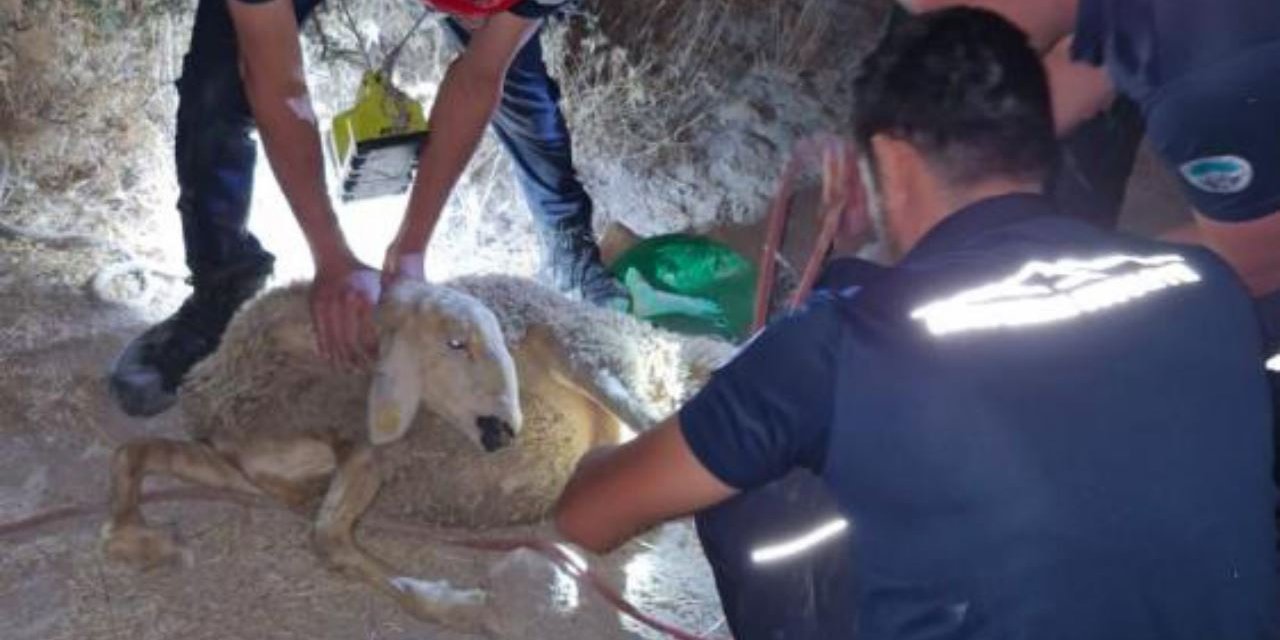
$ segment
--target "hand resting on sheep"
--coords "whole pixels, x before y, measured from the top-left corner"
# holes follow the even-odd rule
[[[171,561],[182,552],[170,532],[148,526],[139,507],[140,485],[147,474],[169,475],[194,483],[271,497],[295,506],[316,506],[313,541],[317,554],[334,569],[378,588],[419,618],[477,631],[484,625],[485,592],[411,580],[357,546],[353,528],[366,512],[431,524],[477,528],[533,522],[546,516],[580,456],[593,446],[619,441],[619,422],[641,430],[678,405],[730,351],[728,346],[711,340],[681,338],[622,315],[570,301],[526,279],[502,276],[460,278],[445,285],[405,283],[392,288],[378,309],[380,355],[370,370],[336,371],[317,353],[303,284],[275,290],[250,303],[233,320],[218,351],[195,368],[182,387],[179,404],[191,440],[147,439],[124,444],[113,458],[110,519],[104,527],[104,548],[111,558],[145,566]]]

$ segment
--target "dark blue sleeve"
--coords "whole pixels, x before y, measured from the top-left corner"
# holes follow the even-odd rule
[[[567,0],[523,0],[510,8],[509,12],[526,19],[538,19],[543,18],[559,10],[567,4]]]
[[[1073,35],[1070,54],[1073,60],[1086,63],[1095,66],[1102,66],[1105,62],[1105,45],[1107,24],[1105,10],[1100,4],[1101,0],[1080,0],[1077,12],[1077,21],[1075,30]]]
[[[680,412],[683,435],[699,462],[724,483],[743,490],[763,485],[799,465],[819,472],[825,458],[832,410],[836,360],[841,332],[840,318],[832,302],[816,304],[767,328],[722,369]]]

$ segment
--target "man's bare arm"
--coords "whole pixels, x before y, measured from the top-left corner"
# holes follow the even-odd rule
[[[317,263],[350,255],[331,207],[325,184],[323,159],[317,125],[306,84],[300,47],[298,26],[291,0],[275,0],[259,4],[227,0],[236,31],[245,90],[273,170],[287,199],[306,235]]]
[[[319,133],[306,84],[295,14],[291,0],[273,0],[259,4],[227,0],[236,32],[245,91],[276,178],[309,243],[317,273],[311,289],[311,309],[319,350],[338,363],[354,364],[367,358],[373,347],[372,306],[378,297],[376,276],[370,278],[368,269],[358,263],[343,237],[327,193]]]
[[[689,514],[722,501],[734,495],[737,491],[719,480],[699,462],[684,439],[678,417],[673,417],[631,442],[611,450],[586,457],[579,466],[557,504],[555,518],[557,529],[567,540],[598,553],[609,551],[646,529],[665,520]]]
[[[472,33],[468,46],[450,66],[441,84],[430,114],[431,138],[420,158],[419,169],[404,220],[384,266],[389,271],[396,270],[399,256],[424,254],[436,223],[451,191],[471,158],[501,98],[506,74],[512,60],[538,28],[539,22],[507,13],[494,15]]]

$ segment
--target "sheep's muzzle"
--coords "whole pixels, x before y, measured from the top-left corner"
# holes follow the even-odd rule
[[[485,416],[477,419],[477,426],[480,430],[480,441],[486,452],[494,452],[507,446],[514,440],[515,434],[514,430],[510,424],[493,416]]]

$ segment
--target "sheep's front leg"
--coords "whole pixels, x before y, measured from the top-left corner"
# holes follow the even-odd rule
[[[109,558],[146,568],[168,563],[183,557],[183,550],[171,531],[148,526],[140,509],[141,486],[146,475],[155,473],[173,476],[202,486],[230,489],[251,493],[259,493],[254,485],[220,453],[207,444],[163,439],[145,439],[128,443],[115,450],[111,469],[110,516],[102,531],[103,548]]]
[[[452,588],[447,582],[424,581],[400,575],[384,562],[363,550],[354,539],[354,526],[377,495],[381,481],[372,450],[367,447],[358,447],[345,456],[339,465],[319,511],[314,530],[314,542],[318,553],[331,568],[351,578],[362,581],[389,595],[411,614],[420,619],[467,631],[481,631],[486,595],[482,590]]]

